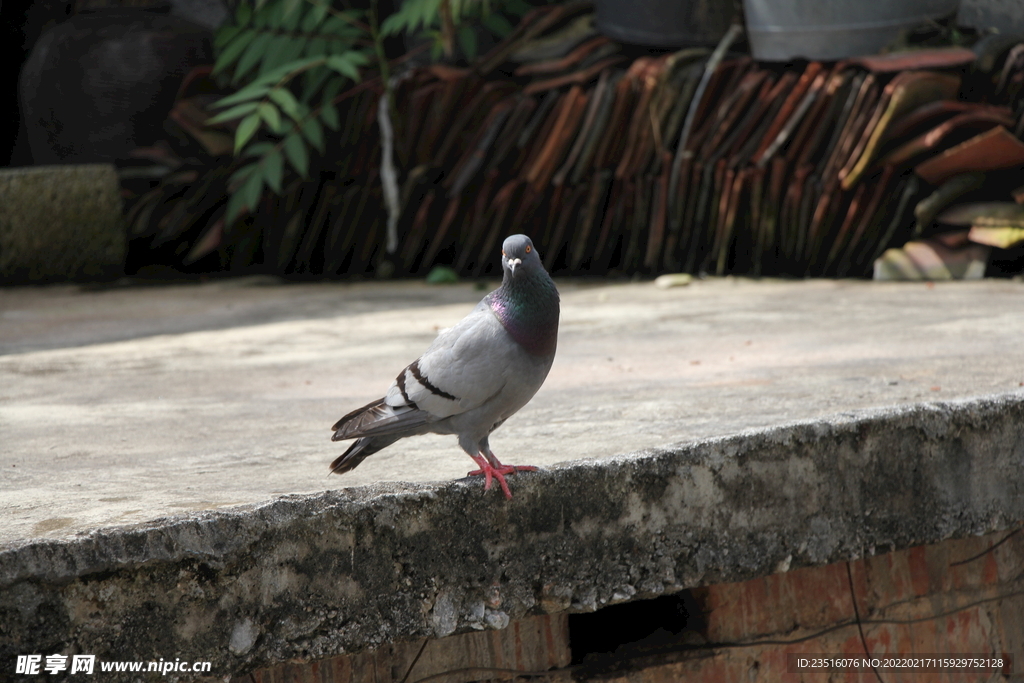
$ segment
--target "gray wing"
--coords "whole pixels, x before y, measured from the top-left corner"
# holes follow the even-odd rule
[[[429,424],[475,409],[500,392],[513,376],[522,353],[492,312],[485,299],[468,315],[453,327],[443,330],[421,357],[405,368],[391,385],[384,397],[346,415],[334,425],[334,441],[363,437],[377,437],[391,435],[407,435],[429,430]]]
[[[420,358],[403,370],[392,384],[383,400],[385,404],[396,409],[407,406],[429,414],[435,421],[475,409],[502,390],[515,372],[515,361],[522,353],[493,313],[485,299],[468,315],[453,327],[442,331]]]

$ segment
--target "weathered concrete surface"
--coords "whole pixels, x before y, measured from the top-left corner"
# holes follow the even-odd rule
[[[481,494],[479,481],[400,484],[460,477],[470,464],[448,437],[409,440],[369,459],[346,479],[325,479],[326,464],[338,451],[326,428],[343,412],[378,395],[394,374],[429,342],[435,326],[455,322],[481,294],[468,288],[430,289],[412,285],[285,287],[268,298],[319,296],[326,290],[355,302],[367,291],[420,296],[415,306],[289,321],[285,305],[264,324],[0,356],[0,656],[1,667],[15,654],[74,650],[116,660],[174,657],[211,660],[218,676],[294,658],[316,658],[413,637],[500,626],[529,613],[595,609],[607,603],[1006,528],[1024,517],[1024,354],[1020,283],[1007,282],[877,286],[871,283],[713,281],[667,292],[645,285],[594,287],[563,285],[563,325],[556,367],[538,397],[491,439],[505,459],[548,466],[548,470],[513,479],[514,500]],[[22,309],[18,291],[7,290],[0,320],[19,319],[19,334],[0,324],[0,344],[52,337],[60,317],[33,326],[32,315],[53,315],[42,300]],[[123,291],[84,296],[94,311],[132,310]],[[202,311],[231,298],[221,286],[188,289]],[[217,327],[219,315],[192,316],[184,329]],[[906,407],[907,403],[947,397],[961,400]],[[369,487],[324,492],[323,488],[375,482]],[[111,525],[185,513],[127,527]]]
[[[110,163],[0,169],[0,282],[35,283],[81,279],[92,280],[114,279],[123,272],[127,246],[127,236],[116,170]]]

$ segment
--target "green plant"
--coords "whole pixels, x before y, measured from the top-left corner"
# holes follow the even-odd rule
[[[377,0],[370,0],[367,7],[335,7],[335,0],[238,0],[233,22],[220,29],[214,39],[218,54],[213,73],[240,88],[237,92],[218,101],[213,107],[224,110],[208,120],[208,125],[235,121],[234,150],[240,161],[230,180],[226,221],[229,225],[242,214],[254,211],[267,188],[280,195],[289,166],[301,179],[309,176],[311,151],[323,155],[326,151],[328,130],[339,131],[341,123],[337,105],[357,88],[373,86],[390,95],[390,66],[385,53],[383,38],[403,32],[421,32],[431,37],[433,50],[452,56],[456,36],[465,55],[472,60],[476,54],[476,39],[469,22],[479,20],[500,38],[512,29],[510,22],[492,7],[492,0],[406,0],[384,22],[379,21]],[[530,8],[523,0],[505,0],[506,10],[515,16]],[[376,77],[359,85],[364,70],[376,71]]]

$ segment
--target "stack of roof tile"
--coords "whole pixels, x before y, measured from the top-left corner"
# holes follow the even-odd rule
[[[587,2],[542,7],[526,17],[509,38],[468,69],[434,65],[408,72],[395,89],[395,159],[399,169],[401,208],[398,252],[385,255],[387,215],[383,209],[376,107],[381,94],[366,87],[348,100],[341,138],[317,182],[296,182],[247,219],[260,240],[232,249],[234,260],[262,259],[276,271],[333,275],[388,269],[398,275],[424,272],[441,262],[468,276],[500,272],[498,247],[503,236],[520,231],[531,235],[552,272],[578,274],[695,272],[806,276],[864,276],[884,251],[932,229],[941,211],[958,200],[996,199],[1023,185],[1024,44],[996,36],[968,48],[925,49],[825,64],[766,65],[735,52],[715,61],[709,49],[695,48],[664,55],[633,54],[589,28]]]
[[[398,154],[409,175],[398,269],[417,271],[446,260],[460,272],[478,274],[496,268],[495,247],[505,233],[531,233],[550,269],[578,273],[687,271],[692,272],[841,276],[866,274],[886,247],[909,238],[915,222],[913,210],[936,189],[966,173],[1020,168],[1024,161],[1021,117],[1008,106],[1014,100],[1003,81],[1021,83],[1021,67],[1012,50],[994,88],[978,87],[991,77],[978,71],[976,52],[961,48],[932,49],[825,64],[765,66],[745,56],[728,56],[714,71],[699,103],[692,103],[710,51],[697,49],[627,61],[607,39],[593,36],[551,58],[522,64],[512,75],[485,75],[504,55],[486,57],[476,69],[426,68],[412,75],[399,89],[397,109],[405,124]],[[686,139],[680,140],[684,119],[694,105],[694,123]]]

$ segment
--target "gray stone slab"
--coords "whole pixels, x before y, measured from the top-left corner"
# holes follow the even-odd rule
[[[292,658],[316,658],[407,638],[489,628],[537,611],[590,610],[605,604],[999,529],[1024,518],[1024,356],[1020,282],[994,281],[934,285],[854,282],[758,282],[723,279],[665,291],[646,284],[599,286],[564,283],[559,353],[548,381],[533,402],[496,432],[491,444],[506,462],[541,465],[545,471],[512,477],[513,501],[462,477],[472,464],[449,436],[408,439],[372,457],[344,478],[326,478],[326,465],[340,450],[327,429],[339,415],[379,395],[397,372],[426,346],[438,328],[456,322],[482,293],[469,286],[433,288],[415,284],[271,287],[265,309],[246,290],[221,286],[80,293],[55,288],[51,305],[37,291],[5,290],[0,299],[0,343],[11,349],[50,345],[65,324],[58,308],[88,307],[96,340],[122,328],[118,341],[0,355],[0,577],[0,661],[8,654],[74,649],[114,659],[155,659],[169,655],[212,660],[218,676]],[[236,298],[253,324],[219,330],[217,309]],[[160,299],[168,315],[161,334],[133,313]],[[287,301],[325,303],[291,320]]]
[[[0,282],[31,283],[73,280],[113,280],[123,273],[127,242],[119,184],[114,166],[108,164],[0,168]]]

